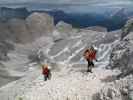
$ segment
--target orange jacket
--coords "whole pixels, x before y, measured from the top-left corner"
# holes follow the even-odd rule
[[[84,53],[84,56],[86,60],[90,60],[91,61],[96,59],[96,51],[94,50],[88,50],[90,49],[86,50]]]
[[[42,74],[44,75],[48,75],[49,73],[49,69],[47,67],[43,68],[45,67],[42,67]]]

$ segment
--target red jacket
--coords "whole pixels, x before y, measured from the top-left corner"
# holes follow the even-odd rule
[[[91,51],[89,54],[89,58],[88,56],[89,60],[95,60],[96,58],[96,51]]]
[[[43,68],[42,74],[44,75],[48,75],[49,74],[49,70],[46,66],[45,69],[43,66],[42,70]]]
[[[94,50],[95,51],[90,50],[86,50],[84,54],[86,60],[90,60],[91,61],[96,59],[96,51]]]

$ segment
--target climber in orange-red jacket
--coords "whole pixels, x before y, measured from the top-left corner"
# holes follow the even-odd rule
[[[88,64],[88,68],[87,72],[91,72],[92,74],[92,67],[94,67],[93,59],[94,60],[98,61],[96,59],[96,50],[92,47],[89,49],[85,50],[84,54],[84,58],[87,60]]]
[[[51,73],[49,67],[48,69],[48,65],[44,64],[46,65],[42,65],[42,73],[44,76],[44,81],[47,81],[45,80],[50,79]]]

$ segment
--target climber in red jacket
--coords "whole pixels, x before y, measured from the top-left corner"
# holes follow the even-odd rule
[[[47,81],[45,80],[50,79],[51,73],[49,67],[48,69],[48,65],[44,64],[46,65],[42,65],[42,73],[44,76],[44,81]]]
[[[92,67],[94,67],[93,59],[94,60],[98,61],[96,59],[96,50],[92,47],[89,49],[85,50],[84,54],[84,58],[87,60],[88,64],[88,68],[87,72],[91,72],[92,74]]]

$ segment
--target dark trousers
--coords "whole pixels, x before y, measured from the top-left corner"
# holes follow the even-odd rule
[[[50,71],[48,75],[44,75],[44,81],[47,81],[49,79],[50,81],[51,77],[51,73]]]
[[[44,81],[48,81],[46,80],[49,79],[49,75],[44,75]]]
[[[87,60],[88,61],[88,65],[87,68],[88,66],[87,72],[92,72],[92,67],[94,67],[94,65],[93,61]]]

